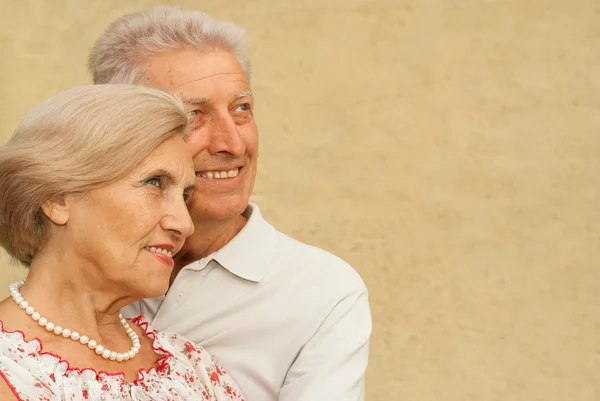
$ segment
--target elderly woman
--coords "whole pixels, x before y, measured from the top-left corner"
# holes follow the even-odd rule
[[[0,400],[243,400],[233,381],[207,352],[179,336],[156,332],[140,317],[129,321],[122,318],[118,310],[133,301],[163,295],[167,290],[175,255],[194,229],[185,205],[194,188],[194,171],[185,143],[187,119],[182,107],[173,96],[153,89],[126,85],[95,85],[68,90],[42,103],[28,113],[8,143],[0,149],[0,243],[12,257],[29,268],[27,279],[10,286],[11,296],[0,303],[0,376]]]

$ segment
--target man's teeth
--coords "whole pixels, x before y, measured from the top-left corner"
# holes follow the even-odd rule
[[[227,171],[204,172],[200,173],[200,177],[204,178],[215,179],[231,178],[236,177],[239,173],[239,169],[240,168]]]
[[[173,257],[173,253],[170,251],[165,249],[154,247],[148,247],[150,248],[146,248],[151,252],[156,253],[161,253],[169,257]]]

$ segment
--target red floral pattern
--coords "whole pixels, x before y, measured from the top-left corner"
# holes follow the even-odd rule
[[[155,352],[160,355],[156,367],[149,370],[139,369],[138,378],[133,382],[125,382],[123,373],[98,372],[92,369],[75,369],[57,355],[43,351],[42,342],[37,338],[31,341],[26,341],[23,332],[6,332],[0,320],[0,374],[12,389],[19,401],[75,401],[92,400],[178,401],[183,400],[228,401],[245,401],[236,385],[226,372],[212,357],[207,351],[195,345],[179,335],[160,333],[150,328],[140,315],[132,321],[143,328],[147,336],[152,339]]]

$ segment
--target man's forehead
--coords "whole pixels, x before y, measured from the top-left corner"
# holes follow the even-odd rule
[[[236,58],[229,51],[218,49],[200,52],[192,49],[184,49],[173,52],[156,53],[149,56],[146,71],[147,79],[162,86],[167,86],[171,89],[177,89],[185,85],[213,80],[236,81],[247,81],[244,72]]]
[[[248,81],[238,73],[224,73],[218,73],[206,76],[200,76],[198,75],[194,77],[185,75],[179,76],[177,80],[173,80],[176,84],[171,88],[177,90],[187,87],[204,85],[204,83],[211,84],[221,83],[240,86],[248,86]]]

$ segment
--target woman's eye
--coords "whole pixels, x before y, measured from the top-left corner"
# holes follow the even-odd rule
[[[160,178],[158,177],[154,177],[145,181],[146,185],[147,184],[161,188],[162,186],[162,182]]]
[[[193,191],[187,191],[189,192],[184,192],[183,197],[185,203],[187,204],[191,198],[193,194]]]

